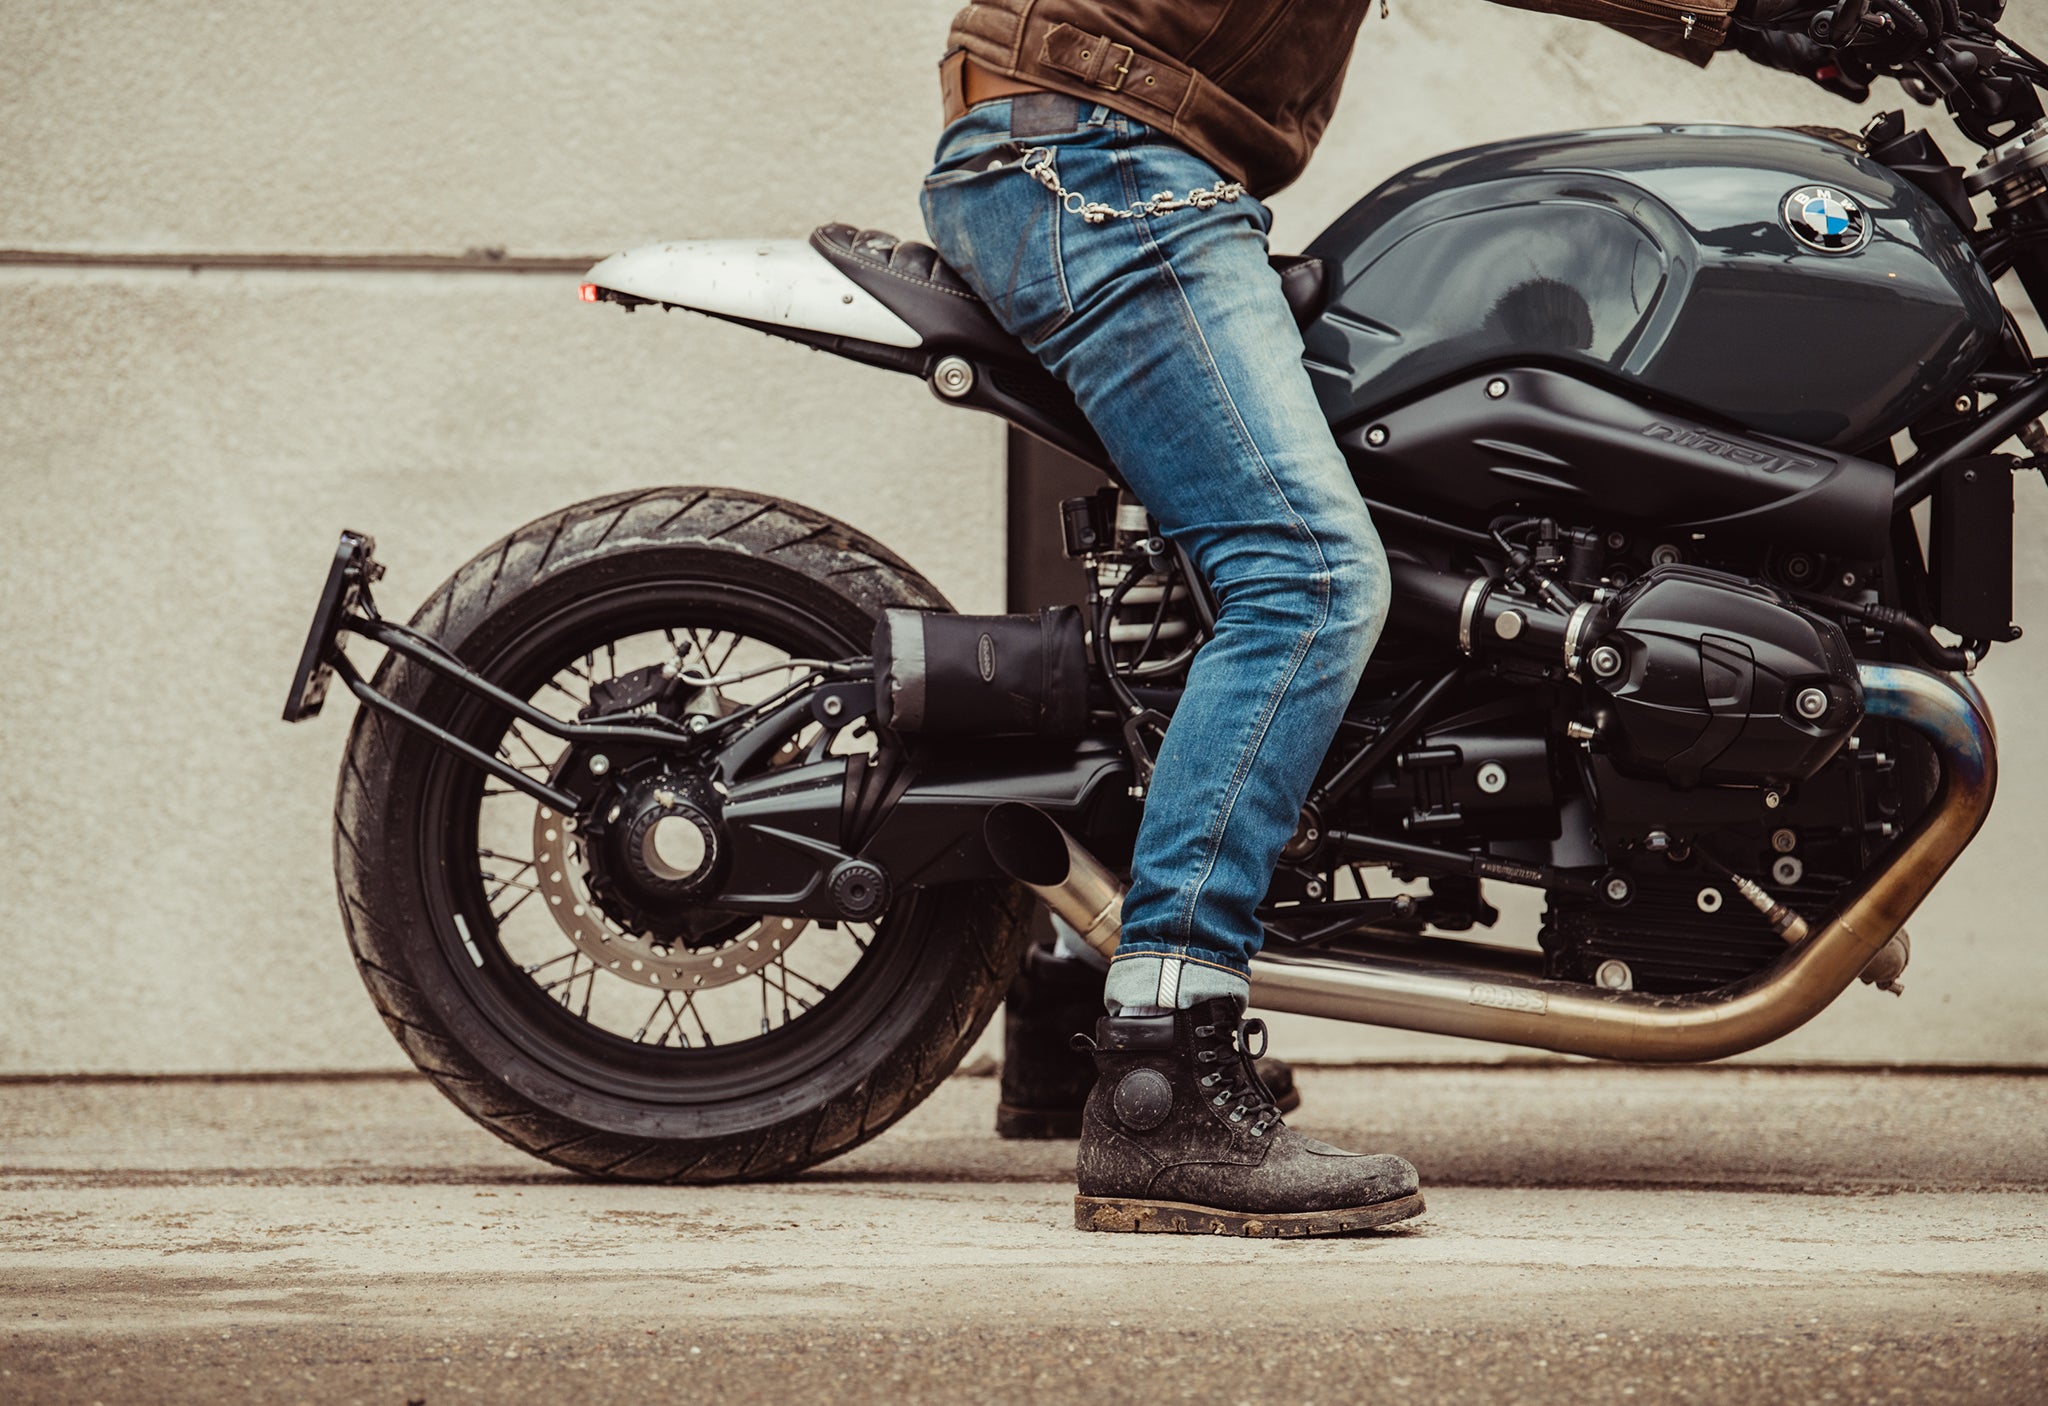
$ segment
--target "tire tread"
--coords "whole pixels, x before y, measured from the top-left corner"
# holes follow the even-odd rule
[[[990,885],[949,892],[941,917],[951,919],[953,973],[899,1048],[842,1093],[758,1129],[721,1138],[677,1139],[599,1131],[542,1106],[465,1047],[414,974],[416,962],[439,960],[430,932],[391,874],[399,817],[391,812],[390,789],[414,740],[372,709],[359,709],[338,779],[335,804],[337,897],[350,950],[369,996],[403,1050],[449,1100],[494,1136],[545,1161],[582,1175],[639,1181],[693,1183],[782,1177],[859,1145],[899,1120],[956,1067],[997,1006],[1027,934],[1025,896],[1013,887]],[[546,579],[599,559],[682,546],[769,559],[872,616],[891,604],[945,610],[946,601],[929,581],[888,550],[837,519],[785,501],[736,489],[681,487],[616,494],[566,508],[510,532],[457,572],[415,613],[413,625],[455,649],[491,615]],[[413,705],[431,682],[425,672],[398,662],[379,670],[379,688]]]

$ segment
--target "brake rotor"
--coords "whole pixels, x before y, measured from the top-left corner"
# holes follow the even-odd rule
[[[549,806],[538,807],[534,825],[534,850],[538,889],[557,925],[579,951],[602,969],[637,985],[687,992],[719,987],[755,974],[778,959],[809,926],[807,919],[765,917],[723,944],[695,949],[638,935],[611,924],[590,897],[581,880],[586,867],[581,844]]]

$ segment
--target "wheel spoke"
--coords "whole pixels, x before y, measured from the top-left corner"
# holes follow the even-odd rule
[[[493,868],[479,864],[480,876],[487,885],[497,885],[486,894],[486,905],[491,908],[494,921],[499,927],[522,904],[540,890],[536,884],[523,881],[519,876],[535,868],[535,861],[531,858],[522,860],[487,849],[478,849],[479,857],[515,865],[510,874],[501,874]],[[496,906],[507,891],[518,890],[520,894],[501,911]]]
[[[523,731],[523,724],[515,719],[508,730],[505,741],[496,752],[498,756],[526,774],[545,779],[552,769],[551,764],[543,758]],[[510,744],[515,742],[532,759],[531,764],[520,762],[511,755]]]
[[[789,989],[788,980],[792,975],[817,989],[821,995],[828,994],[825,989],[798,973],[793,973],[788,966],[786,953],[762,971],[764,1022],[767,988],[773,984],[782,997],[783,1023],[788,1024],[794,1017],[790,1008],[792,1000],[805,1012],[815,1008],[813,1004]],[[771,983],[768,973],[780,969],[782,979]]]
[[[790,967],[786,955],[779,957],[773,965],[779,966],[785,974],[785,987],[787,978],[792,977],[813,989],[820,998],[830,994],[831,988],[823,985]]]
[[[716,1044],[695,1004],[696,992],[690,992],[685,995],[683,1005],[697,1023],[703,1043],[708,1047]]]
[[[675,1031],[681,1020],[681,1011],[674,1008],[672,992],[665,990],[646,1020],[634,1036],[635,1043],[642,1043],[647,1032],[665,1011],[671,1018],[667,1026],[657,1035],[654,1043],[658,1047],[664,1044],[669,1033]]]
[[[502,927],[506,920],[538,890],[529,890],[524,892],[503,910],[493,910],[492,916],[495,924]],[[494,902],[497,895],[492,895],[491,898]]]
[[[608,875],[604,853],[584,854],[565,831],[565,820],[500,781],[478,779],[483,798],[519,797],[524,807],[479,807],[474,852],[482,908],[497,925],[496,941],[531,989],[572,1018],[653,1051],[701,1051],[769,1036],[814,1013],[864,958],[876,934],[870,925],[813,925],[792,917],[704,928],[697,947],[664,945],[664,940],[622,926],[595,901]],[[591,691],[668,658],[708,677],[795,655],[741,630],[685,620],[675,625],[579,642],[579,651],[531,689],[529,698],[552,714],[567,718],[566,705],[587,709]],[[508,719],[495,754],[528,777],[550,778],[564,756],[563,743],[519,719]],[[784,739],[778,764],[830,751],[837,732],[807,722]],[[760,691],[736,685],[737,700],[718,687],[699,691],[691,710],[724,714]],[[790,949],[812,932],[805,969],[793,966]],[[834,945],[841,931],[853,941]]]
[[[554,992],[566,986],[570,986],[585,974],[585,969],[579,964],[587,959],[579,951],[572,954],[571,968],[568,974],[551,981],[539,983],[544,991]],[[569,998],[565,995],[556,997],[566,1006]],[[589,970],[595,971],[594,963]]]
[[[536,974],[563,961],[574,961],[582,955],[579,951],[573,949],[569,952],[563,953],[545,961],[527,965],[523,970],[529,975]]]

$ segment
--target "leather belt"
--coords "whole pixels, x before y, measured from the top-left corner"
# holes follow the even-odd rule
[[[983,66],[963,51],[957,51],[940,65],[942,94],[945,106],[944,121],[950,124],[975,105],[1001,98],[1048,91],[1037,85],[1005,76]]]
[[[1070,24],[1031,20],[1019,52],[1036,56],[1028,62],[1032,70],[1058,76],[1065,92],[1116,94],[1118,110],[1150,109],[1159,116],[1144,119],[1171,129],[1199,78],[1195,71],[1170,60],[1148,56],[1106,35],[1092,35]],[[1008,96],[1053,91],[1026,81],[1007,77],[975,61],[964,48],[953,51],[940,65],[946,120],[950,124],[974,104]]]

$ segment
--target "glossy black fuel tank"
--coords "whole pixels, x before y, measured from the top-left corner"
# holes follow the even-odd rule
[[[1992,350],[2004,316],[1994,290],[1958,227],[1932,200],[1883,166],[1822,137],[1776,129],[1711,126],[1655,126],[1547,136],[1473,149],[1411,168],[1353,207],[1309,247],[1331,269],[1332,301],[1306,334],[1307,362],[1326,413],[1341,426],[1424,385],[1494,362],[1575,364],[1763,433],[1811,444],[1859,450],[1881,442],[1942,398]],[[1856,253],[1823,254],[1796,241],[1780,213],[1788,194],[1813,183],[1850,193],[1874,221],[1871,240]]]

